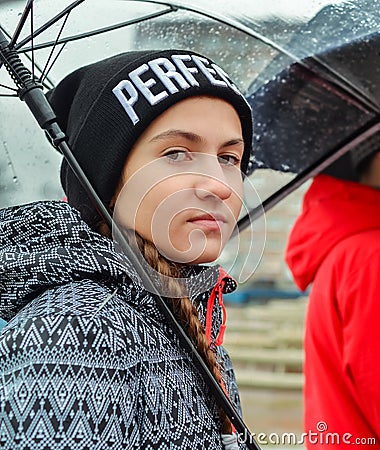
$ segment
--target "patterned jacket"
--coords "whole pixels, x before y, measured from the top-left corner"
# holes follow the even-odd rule
[[[155,297],[145,290],[137,274],[123,255],[116,252],[112,241],[90,230],[73,208],[63,202],[39,202],[0,210],[0,316],[9,322],[0,333],[0,448],[5,450],[42,449],[56,450],[113,449],[222,449],[220,425],[214,400],[193,364],[191,357],[182,347],[157,305]],[[224,348],[215,345],[216,337],[220,341],[223,314],[221,294],[232,291],[236,286],[233,280],[217,268],[194,268],[189,279],[190,299],[197,304],[201,321],[211,323],[210,334],[231,400],[240,409],[236,383],[229,358]],[[206,287],[216,285],[214,289],[205,292]]]

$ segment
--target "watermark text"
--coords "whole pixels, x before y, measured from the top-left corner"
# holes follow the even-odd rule
[[[375,437],[356,436],[349,432],[343,433],[339,433],[328,431],[328,426],[326,422],[321,421],[316,424],[316,431],[309,430],[306,432],[299,434],[291,432],[277,433],[254,433],[250,435],[238,433],[238,443],[256,442],[260,445],[285,445],[289,446],[294,445],[304,445],[307,443],[310,445],[340,445],[344,444],[349,445],[377,445],[378,443]]]

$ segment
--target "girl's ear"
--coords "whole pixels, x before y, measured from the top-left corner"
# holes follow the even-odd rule
[[[116,193],[115,193],[111,200],[109,204],[109,210],[113,213],[115,206],[117,196]]]

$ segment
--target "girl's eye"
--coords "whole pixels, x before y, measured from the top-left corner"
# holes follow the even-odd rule
[[[188,161],[192,160],[191,155],[189,151],[178,149],[177,149],[167,152],[164,156],[169,159],[170,162],[181,162]]]
[[[225,154],[227,155],[222,155],[218,156],[218,159],[221,164],[226,165],[230,165],[230,166],[234,165],[234,166],[239,164],[240,163],[240,159],[237,156],[233,155]]]

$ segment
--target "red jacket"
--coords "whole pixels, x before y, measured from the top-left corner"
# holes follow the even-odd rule
[[[340,180],[324,175],[318,175],[305,195],[302,211],[291,232],[286,253],[286,260],[299,287],[304,290],[312,283],[306,322],[305,341],[305,388],[304,392],[305,408],[305,432],[310,434],[309,449],[332,447],[347,447],[354,444],[372,444],[372,448],[380,446],[380,222],[380,191],[360,184]],[[368,438],[376,439],[376,446]]]

